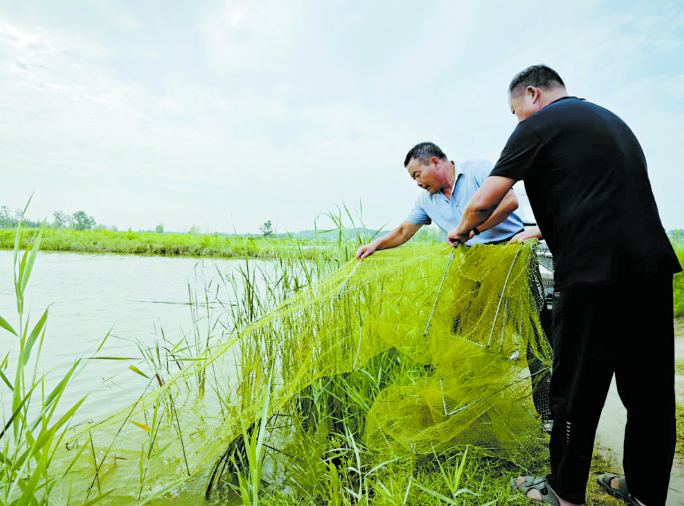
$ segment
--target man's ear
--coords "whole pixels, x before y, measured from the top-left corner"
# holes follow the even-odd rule
[[[528,86],[525,91],[530,95],[531,99],[535,102],[539,99],[540,95],[540,89],[532,86]]]
[[[440,160],[438,157],[433,156],[430,160],[431,165],[433,165],[437,166],[439,164]]]

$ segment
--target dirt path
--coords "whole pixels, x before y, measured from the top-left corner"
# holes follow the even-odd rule
[[[620,401],[614,379],[598,426],[595,448],[610,464],[610,472],[623,472],[621,466],[623,450],[624,428],[626,420],[626,411]],[[684,506],[684,455],[678,454],[675,458],[671,476],[669,493],[666,506]],[[677,359],[684,359],[684,319],[680,319],[675,322],[675,351]],[[684,375],[677,375],[675,389],[678,403],[684,403]],[[658,430],[657,425],[654,425],[654,430]]]

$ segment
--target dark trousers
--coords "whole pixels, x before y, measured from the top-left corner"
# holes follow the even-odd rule
[[[637,498],[648,506],[663,506],[666,500],[676,438],[674,382],[674,337],[672,309],[672,276],[662,276],[658,278],[621,280],[608,286],[573,286],[560,292],[553,306],[553,336],[554,360],[550,389],[551,410],[555,421],[550,443],[551,465],[550,484],[560,497],[574,503],[584,503],[596,429],[612,378],[615,373],[618,391],[628,415],[625,433],[623,464],[628,487]]]

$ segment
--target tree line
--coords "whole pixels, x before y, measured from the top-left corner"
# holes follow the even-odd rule
[[[52,221],[46,220],[46,225],[51,228],[56,229],[89,230],[95,228],[112,230],[117,231],[116,227],[110,227],[97,223],[94,217],[89,215],[84,211],[78,211],[71,214],[58,210],[53,212],[53,217]],[[24,227],[31,228],[38,228],[43,222],[24,217],[22,208],[12,211],[7,205],[0,208],[0,228],[15,228],[20,221]]]

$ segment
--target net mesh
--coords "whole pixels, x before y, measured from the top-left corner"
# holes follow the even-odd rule
[[[401,248],[381,252],[361,261],[352,260],[322,281],[301,290],[265,316],[232,334],[227,341],[184,363],[175,376],[161,368],[153,378],[154,389],[129,408],[98,423],[78,426],[65,436],[54,458],[54,466],[65,466],[73,461],[68,485],[72,498],[110,492],[109,500],[116,497],[140,500],[178,487],[192,477],[205,483],[227,449],[242,436],[243,427],[262,418],[284,415],[298,418],[300,429],[316,423],[311,392],[323,379],[345,377],[350,385],[361,376],[373,384],[369,407],[356,421],[357,434],[367,448],[380,455],[409,455],[433,453],[467,443],[523,465],[546,457],[546,438],[538,418],[546,394],[533,397],[533,389],[544,392],[552,355],[540,323],[539,313],[543,300],[534,242],[515,245]],[[345,411],[344,398],[328,396],[319,412]],[[367,377],[373,362],[381,359],[396,364],[369,381]]]

